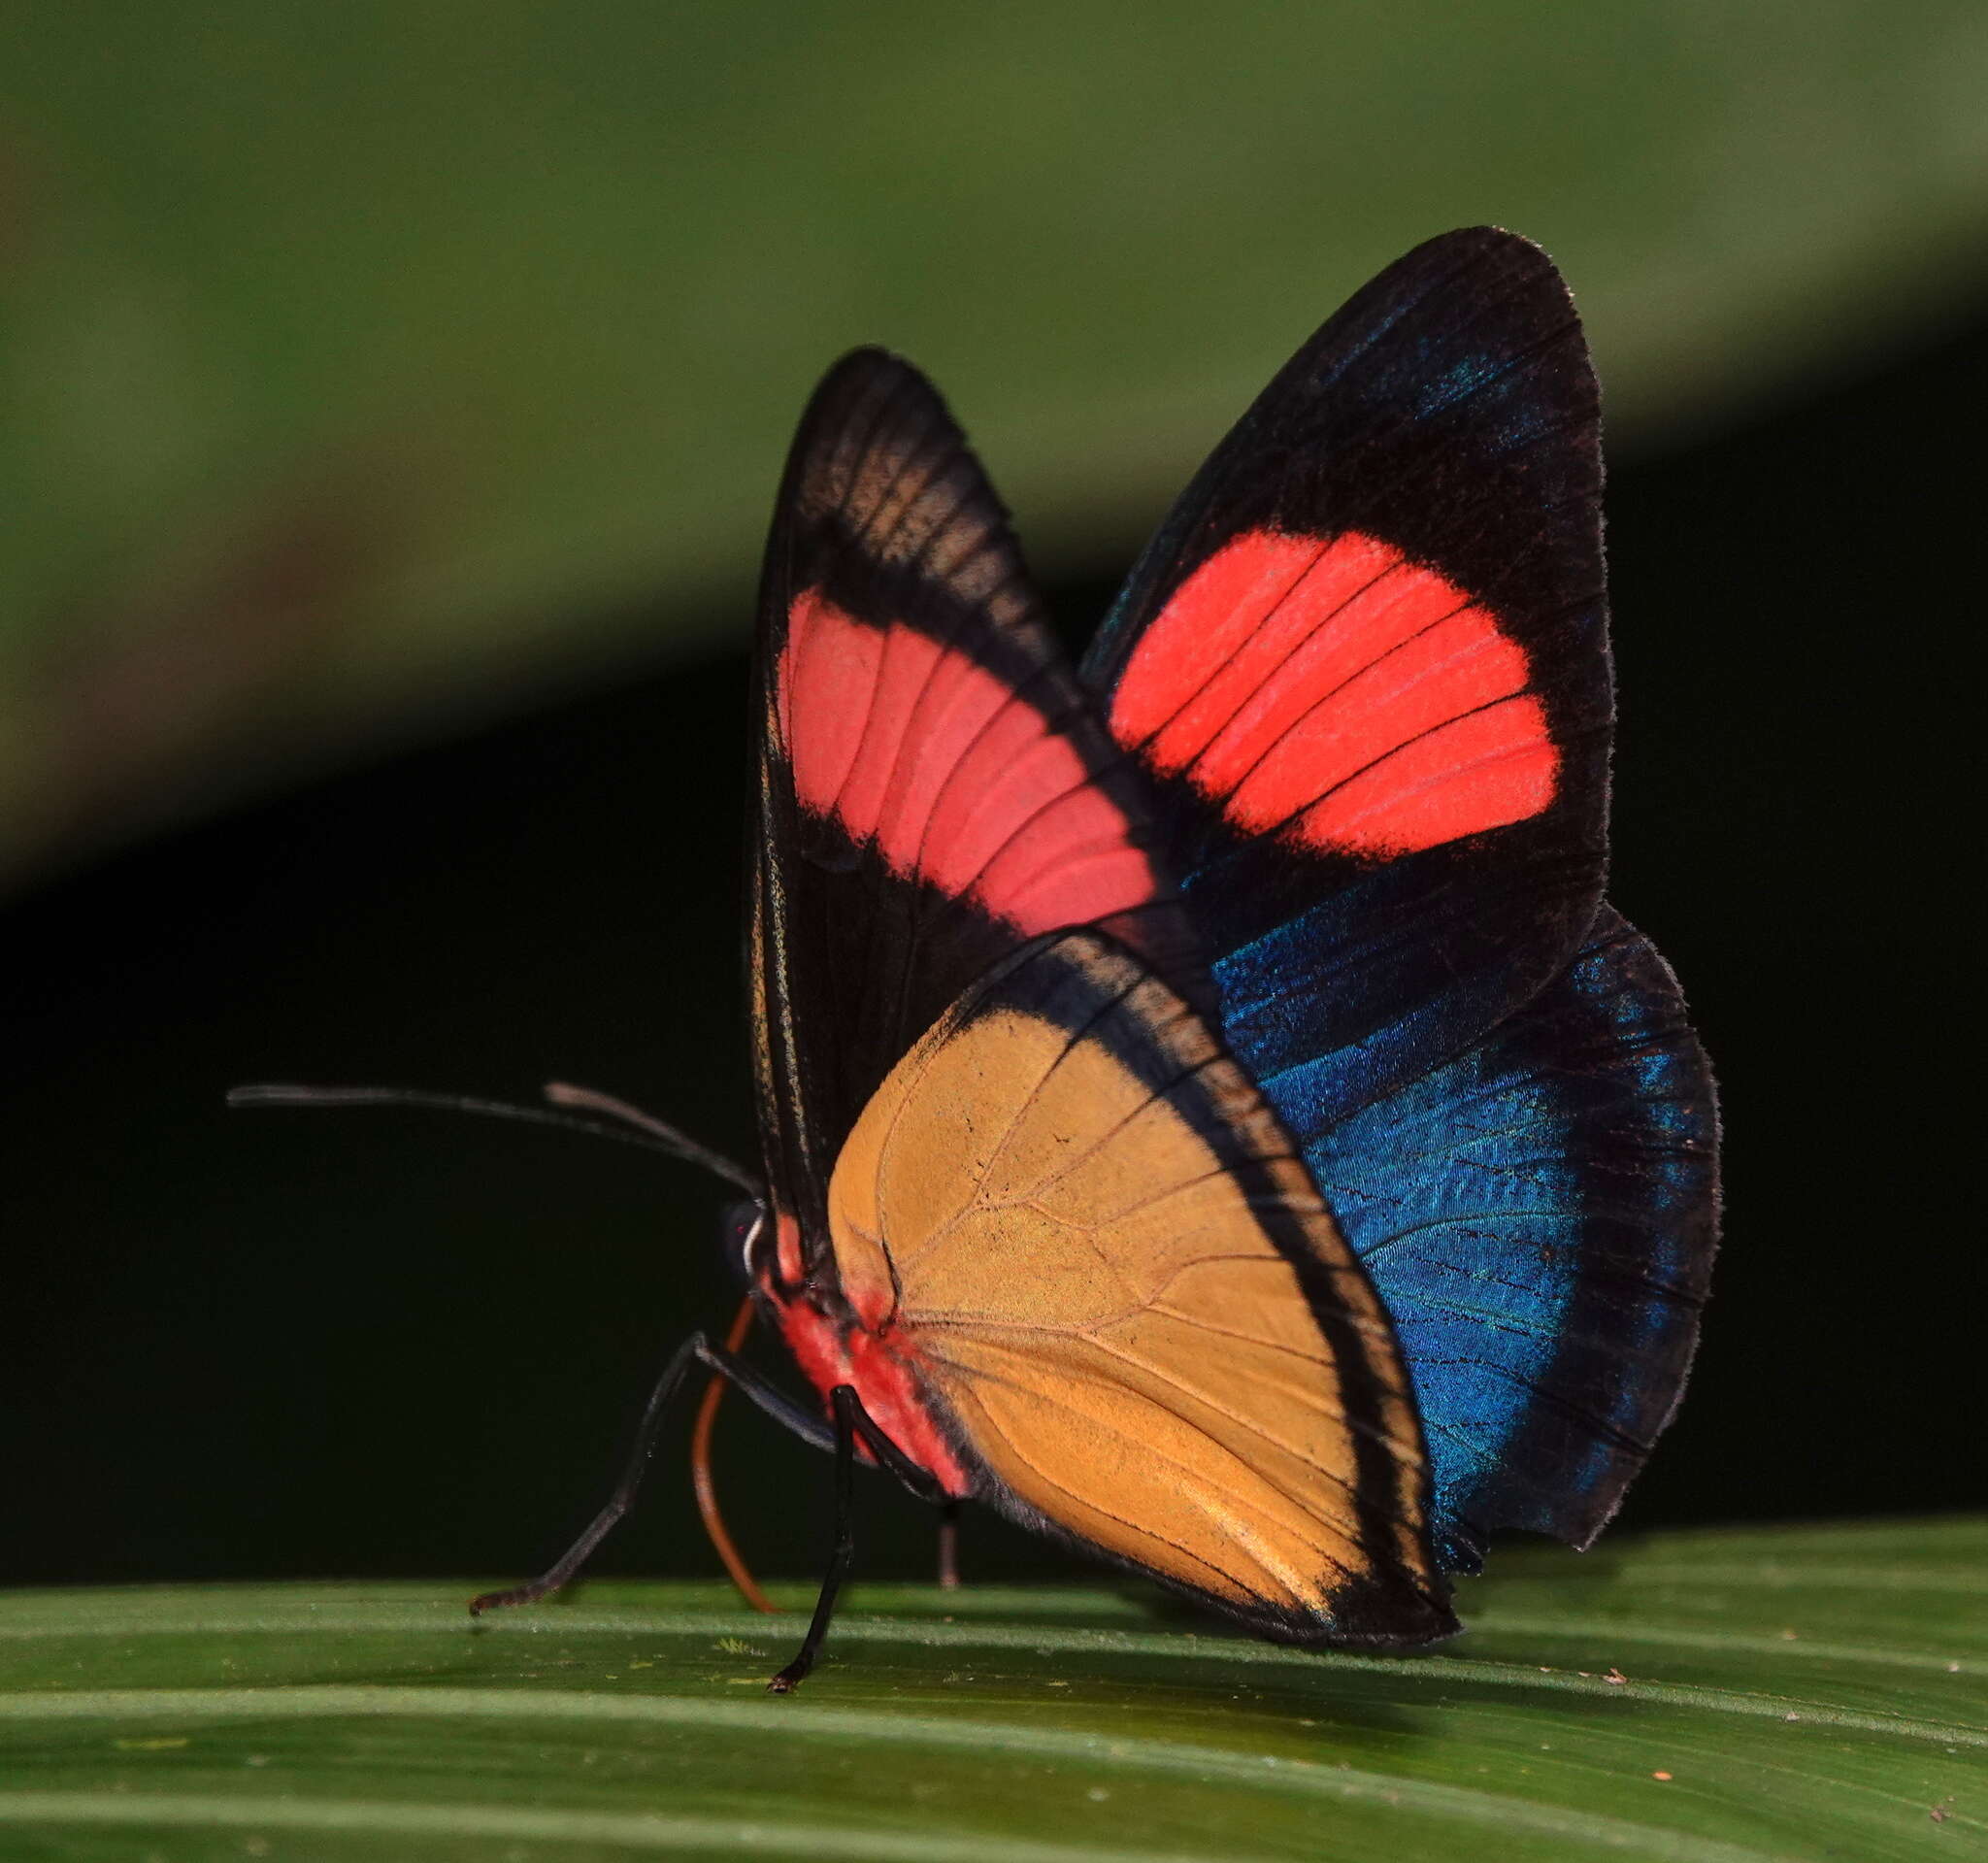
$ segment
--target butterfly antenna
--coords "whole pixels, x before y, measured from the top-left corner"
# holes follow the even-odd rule
[[[545,1097],[554,1105],[599,1113],[646,1134],[681,1157],[700,1164],[739,1187],[761,1203],[765,1203],[765,1185],[744,1167],[690,1137],[669,1123],[622,1100],[593,1089],[554,1081],[544,1087]]]
[[[610,1114],[620,1124],[471,1096],[403,1088],[259,1083],[235,1087],[226,1094],[226,1104],[232,1108],[281,1106],[397,1106],[495,1117],[606,1137],[700,1165],[762,1201],[765,1187],[747,1170],[663,1122],[605,1094],[557,1082],[547,1085],[546,1096],[556,1105]]]
[[[737,1590],[751,1608],[765,1614],[779,1614],[779,1610],[762,1591],[729,1535],[718,1505],[712,1477],[711,1449],[713,1424],[726,1385],[725,1378],[712,1374],[697,1414],[691,1439],[690,1467],[696,1502],[706,1532]],[[748,1292],[740,1305],[725,1341],[726,1353],[738,1354],[750,1331],[756,1312],[754,1299]]]

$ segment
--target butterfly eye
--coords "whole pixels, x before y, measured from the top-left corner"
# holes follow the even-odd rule
[[[756,1278],[755,1252],[766,1228],[766,1209],[758,1200],[743,1200],[727,1206],[722,1218],[725,1252],[729,1262],[745,1282],[750,1284]]]

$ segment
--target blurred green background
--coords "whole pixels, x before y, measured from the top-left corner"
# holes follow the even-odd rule
[[[933,372],[975,435],[1074,636],[1201,456],[1307,331],[1382,263],[1444,227],[1491,219],[1541,240],[1575,286],[1608,399],[1614,580],[1624,694],[1617,896],[1678,961],[1724,1076],[1732,1152],[1731,1240],[1696,1396],[1633,1505],[1647,1522],[1979,1501],[1979,1456],[1963,1438],[1971,1315],[1949,1291],[1973,1234],[1923,1058],[1971,981],[1943,919],[1946,642],[1972,637],[1988,284],[1988,12],[1978,2],[1222,6],[512,5],[14,7],[0,52],[0,1224],[13,1295],[4,1422],[18,1460],[9,1569],[46,1579],[533,1568],[592,1505],[638,1390],[674,1337],[725,1305],[712,1192],[638,1155],[409,1119],[223,1118],[219,1091],[241,1078],[375,1078],[527,1096],[549,1075],[626,1092],[742,1150],[750,1146],[735,967],[745,643],[758,543],[790,426],[819,370],[854,342],[891,344]],[[817,1556],[824,1470],[734,1416],[735,1504],[768,1565],[801,1571]],[[676,1478],[621,1562],[708,1569]],[[916,1511],[883,1497],[882,1565],[920,1569]],[[968,1559],[1029,1556],[989,1526]]]
[[[965,409],[1041,564],[1054,576],[1135,535],[1303,332],[1364,277],[1436,230],[1489,219],[1539,239],[1575,282],[1603,370],[1617,449],[1659,445],[1921,327],[1980,287],[1988,203],[1988,13],[1974,0],[1487,4],[934,7],[910,4],[156,4],[13,8],[0,82],[0,865],[17,875],[290,771],[525,702],[543,682],[712,647],[736,628],[783,436],[813,376],[843,348],[878,340],[913,354]]]

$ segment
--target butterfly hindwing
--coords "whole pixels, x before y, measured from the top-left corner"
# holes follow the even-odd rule
[[[940,398],[911,367],[878,350],[849,355],[823,382],[801,423],[779,499],[761,593],[755,709],[760,795],[753,834],[749,980],[757,1028],[763,1136],[776,1203],[798,1220],[807,1250],[819,1251],[825,1189],[837,1150],[872,1092],[908,1048],[970,981],[1029,938],[1070,923],[1100,923],[1184,974],[1188,944],[1135,791],[1141,780],[1105,731],[1048,630],[999,502]]]
[[[976,1473],[974,1490],[1031,1525],[1052,1529],[1244,1618],[1262,1633],[1302,1642],[1420,1643],[1454,1628],[1428,1541],[1428,1473],[1407,1376],[1386,1315],[1263,1097],[1192,1007],[1123,948],[1088,932],[1040,939],[976,984],[892,1070],[853,1130],[835,1172],[830,1214],[839,1282],[864,1321],[912,1367]]]
[[[1530,1002],[1450,1061],[1331,1127],[1296,1134],[1321,1189],[1390,1313],[1408,1357],[1429,1439],[1441,1547],[1449,1568],[1475,1570],[1491,1529],[1522,1527],[1585,1547],[1607,1523],[1671,1415],[1693,1355],[1716,1238],[1716,1126],[1711,1077],[1671,971],[1647,941],[1606,907],[1571,964]]]

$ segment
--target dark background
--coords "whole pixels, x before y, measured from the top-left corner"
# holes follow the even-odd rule
[[[378,1081],[531,1098],[543,1079],[571,1078],[623,1094],[749,1156],[736,894],[745,793],[744,658],[726,657],[593,692],[130,848],[17,899],[0,914],[0,1224],[7,1242],[5,1579],[65,1580],[389,1574],[516,1575],[539,1569],[599,1500],[647,1380],[689,1325],[721,1325],[735,1293],[717,1240],[722,1188],[681,1165],[585,1139],[408,1113],[224,1113],[222,1091],[242,1080]],[[1616,471],[1608,501],[1619,679],[1615,900],[1673,959],[1720,1074],[1727,1136],[1727,1241],[1688,1403],[1625,1510],[1626,1526],[1872,1514],[1980,1505],[1972,1049],[1977,786],[1962,779],[1979,611],[1980,462],[1963,444],[1988,404],[1987,316],[1789,404]],[[763,1571],[812,1570],[826,1533],[827,1466],[735,1402],[719,1431],[719,1479],[741,1539]],[[648,1504],[601,1555],[604,1571],[715,1572],[687,1503],[680,1431],[669,1434]],[[919,1509],[873,1479],[865,1569],[922,1573],[928,1547]],[[967,1540],[968,1572],[1069,1569],[1062,1557],[977,1516]],[[1100,614],[1137,538],[1100,547],[1095,577],[1052,591],[1074,637]],[[718,602],[735,628],[751,600],[745,578]]]

